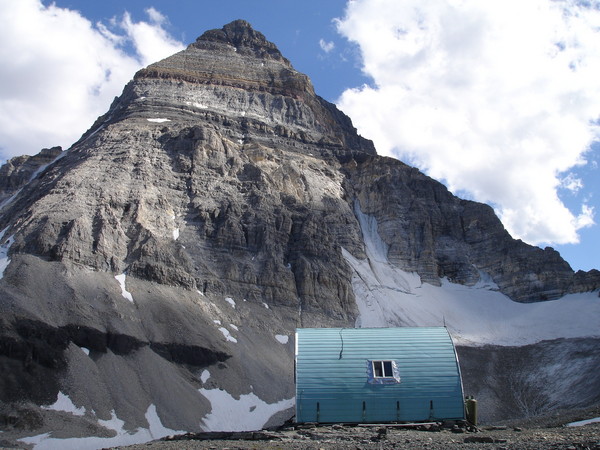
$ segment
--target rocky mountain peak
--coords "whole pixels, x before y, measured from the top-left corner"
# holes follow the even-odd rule
[[[345,159],[355,153],[376,154],[372,142],[359,136],[350,119],[330,103],[316,95],[309,77],[295,70],[274,44],[266,40],[263,34],[254,30],[247,21],[237,20],[219,29],[207,31],[184,50],[139,71],[109,112],[90,129],[89,135],[108,123],[134,117],[151,119],[158,114],[167,114],[164,118],[192,123],[207,119],[221,123],[239,140],[272,144],[273,139],[281,141],[279,147],[301,152],[307,149],[307,144],[318,144],[317,152],[323,156]]]
[[[172,78],[202,84],[234,87],[252,91],[265,92],[305,99],[316,95],[308,77],[294,70],[290,63],[272,42],[267,41],[263,34],[253,29],[249,23],[243,20],[235,20],[222,28],[207,31],[199,37],[183,51],[147,67],[136,74],[136,79],[159,77],[164,79]]]
[[[275,44],[267,40],[263,34],[253,29],[250,23],[244,20],[236,20],[219,29],[208,30],[200,36],[192,46],[199,48],[205,48],[208,43],[222,43],[233,47],[242,54],[247,54],[262,58],[266,58],[289,63],[282,55]]]

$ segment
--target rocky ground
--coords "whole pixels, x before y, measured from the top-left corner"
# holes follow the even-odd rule
[[[394,424],[366,426],[327,425],[319,426],[312,424],[284,427],[278,430],[270,431],[235,433],[210,433],[170,436],[164,440],[151,442],[146,444],[123,447],[129,450],[146,449],[158,449],[162,450],[179,449],[385,449],[392,448],[415,449],[470,449],[475,448],[498,449],[570,449],[574,450],[587,449],[600,449],[600,422],[577,427],[567,427],[563,424],[587,418],[600,416],[600,406],[582,411],[557,412],[550,415],[491,426],[481,426],[476,429],[446,428],[433,424],[408,427]]]

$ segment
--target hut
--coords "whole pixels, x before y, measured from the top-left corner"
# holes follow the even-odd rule
[[[295,369],[296,393],[296,422],[345,423],[421,422],[426,421],[461,420],[465,418],[462,381],[454,343],[445,327],[402,327],[398,328],[301,328],[296,330]]]

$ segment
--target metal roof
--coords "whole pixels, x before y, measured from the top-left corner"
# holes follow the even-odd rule
[[[301,422],[408,422],[465,418],[462,383],[456,354],[452,340],[446,329],[442,327],[423,327],[415,328],[403,327],[397,328],[305,328],[296,330],[296,421]],[[399,379],[374,379],[370,370],[372,361],[393,361]]]

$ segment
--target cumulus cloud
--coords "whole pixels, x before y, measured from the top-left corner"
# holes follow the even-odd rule
[[[446,183],[452,191],[468,192],[474,199],[492,204],[511,235],[532,243],[574,243],[578,241],[578,230],[593,224],[594,209],[585,203],[575,214],[566,208],[558,196],[558,188],[581,189],[581,180],[565,175],[570,169],[586,164],[586,155],[592,142],[599,139],[600,95],[600,45],[600,3],[574,0],[507,0],[500,2],[473,0],[355,0],[348,3],[344,17],[337,21],[338,31],[361,48],[363,72],[374,80],[372,85],[346,90],[337,103],[351,117],[361,134],[374,140],[379,153],[395,156],[417,166],[433,177]]]
[[[37,153],[41,148],[56,145],[71,146],[98,116],[106,112],[113,98],[121,93],[123,87],[138,69],[182,49],[183,45],[171,37],[164,29],[166,18],[153,8],[146,10],[148,21],[134,22],[128,13],[108,24],[93,24],[75,11],[58,7],[53,4],[45,6],[38,0],[0,1],[0,62],[2,66],[0,73],[0,161],[16,155]]]

